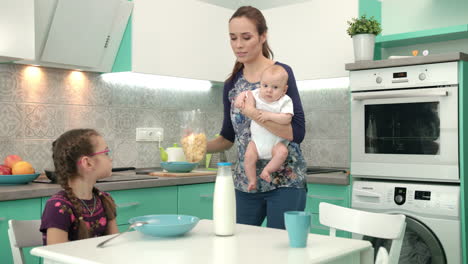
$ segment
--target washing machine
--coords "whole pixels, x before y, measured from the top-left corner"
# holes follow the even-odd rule
[[[461,252],[460,191],[460,186],[456,184],[427,183],[355,179],[352,188],[352,208],[373,212],[405,215],[407,224],[399,261],[400,264],[417,264],[421,263],[444,264],[461,264]],[[381,246],[389,247],[390,242],[383,239],[372,238],[353,235],[354,238],[370,240],[376,251]]]

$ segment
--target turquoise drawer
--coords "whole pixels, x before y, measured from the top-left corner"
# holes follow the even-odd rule
[[[319,213],[319,206],[320,202],[325,202],[345,207],[349,207],[349,186],[332,185],[312,184],[308,184],[308,189],[306,206],[306,210],[313,213]]]
[[[177,186],[172,186],[168,187],[149,188],[141,189],[124,190],[116,191],[111,191],[110,193],[114,200],[117,206],[117,224],[120,225],[128,224],[128,220],[133,217],[137,216],[155,214],[177,214]]]
[[[184,185],[178,186],[178,213],[181,214],[197,216],[201,219],[213,219],[213,203],[214,183],[206,183],[204,184],[200,184]]]

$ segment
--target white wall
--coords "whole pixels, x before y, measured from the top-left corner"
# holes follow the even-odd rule
[[[292,66],[297,80],[327,78],[348,76],[348,72],[344,68],[344,64],[354,62],[352,40],[346,33],[347,21],[358,15],[358,0],[334,0],[318,1],[314,0],[303,3],[263,10],[269,27],[269,42],[277,60]]]

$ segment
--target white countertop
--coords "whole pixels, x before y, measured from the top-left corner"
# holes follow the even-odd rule
[[[145,236],[136,231],[125,234],[108,243],[105,248],[96,248],[97,244],[110,236],[106,236],[76,241],[54,245],[34,248],[30,253],[44,258],[46,263],[75,263],[86,264],[109,263],[115,264],[126,263],[189,263],[198,264],[221,263],[225,264],[238,263],[246,264],[251,263],[259,264],[260,263],[277,264],[292,263],[296,264],[307,263],[373,263],[373,250],[371,244],[367,241],[310,234],[308,240],[308,247],[300,249],[289,248],[287,231],[283,230],[237,224],[235,236],[223,237],[214,236],[212,220],[201,220],[193,230],[181,237],[169,238],[164,238]]]

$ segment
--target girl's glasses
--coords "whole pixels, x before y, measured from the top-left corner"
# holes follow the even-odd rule
[[[91,156],[89,157],[95,156],[101,154],[105,154],[107,156],[111,157],[111,150],[109,149],[104,149],[106,150],[94,153],[87,155],[85,156]],[[80,158],[77,163],[79,165],[81,164],[81,160],[83,159]]]
[[[93,153],[87,156],[93,156],[101,154],[107,154],[105,155],[110,156],[111,152],[111,151],[110,149],[106,149],[106,150],[94,153]]]

